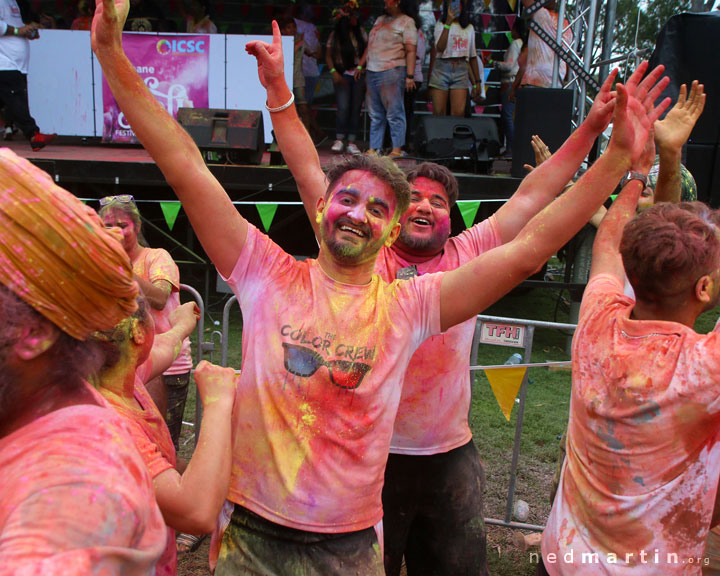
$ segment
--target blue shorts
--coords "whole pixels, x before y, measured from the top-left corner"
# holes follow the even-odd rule
[[[453,89],[469,90],[469,64],[467,60],[459,59],[437,58],[434,63],[432,74],[427,86],[445,91]]]

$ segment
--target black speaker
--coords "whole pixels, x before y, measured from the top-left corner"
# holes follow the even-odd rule
[[[422,157],[435,160],[451,160],[461,158],[467,158],[475,162],[489,162],[490,157],[498,155],[500,145],[497,126],[494,119],[483,117],[472,117],[468,118],[449,116],[423,115],[420,120],[415,135],[415,148]]]
[[[524,164],[535,165],[535,155],[531,146],[531,137],[536,134],[547,144],[551,151],[555,152],[570,135],[572,126],[573,96],[573,91],[561,89],[524,87],[518,90],[516,94],[513,153],[511,174],[515,177],[521,178],[525,176]]]
[[[261,111],[191,108],[178,108],[177,120],[190,135],[200,149],[204,152],[211,152],[216,151],[227,155],[227,159],[233,163],[242,164],[261,164],[265,147],[263,117]]]
[[[698,200],[705,202],[717,209],[720,205],[720,190],[717,185],[720,180],[720,145],[716,144],[693,144],[691,143],[687,145],[686,152],[685,165],[694,177],[698,190]]]

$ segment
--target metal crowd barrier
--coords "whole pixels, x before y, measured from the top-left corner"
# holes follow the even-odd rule
[[[472,387],[472,373],[479,370],[525,367],[529,368],[570,365],[570,361],[535,363],[530,362],[535,328],[548,328],[572,331],[576,330],[576,324],[570,324],[490,316],[478,314],[471,352],[470,366]],[[486,524],[520,529],[542,531],[544,526],[513,522],[512,517],[517,474],[517,468],[520,451],[528,376],[528,371],[526,371],[518,395],[517,418],[504,520],[485,518]],[[478,344],[488,344],[523,349],[523,363],[517,364],[489,365],[478,365]]]

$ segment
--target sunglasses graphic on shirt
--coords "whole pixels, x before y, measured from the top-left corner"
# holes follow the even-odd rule
[[[328,368],[331,381],[334,385],[344,389],[355,389],[359,387],[364,377],[371,369],[370,365],[358,362],[342,360],[333,360],[327,361],[314,350],[302,346],[285,343],[281,343],[284,349],[284,364],[287,371],[294,375],[304,377],[312,376],[320,367],[324,366]]]

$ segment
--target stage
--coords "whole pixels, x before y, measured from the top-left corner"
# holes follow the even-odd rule
[[[55,181],[94,208],[98,208],[97,200],[108,195],[133,194],[144,220],[143,231],[151,246],[167,248],[180,265],[207,267],[207,260],[172,192],[155,164],[145,150],[138,146],[121,146],[104,144],[95,138],[59,138],[59,142],[34,153],[20,134],[15,139],[1,143],[46,171]],[[248,220],[266,232],[289,253],[299,256],[311,256],[317,254],[317,246],[299,198],[294,180],[285,165],[271,165],[271,152],[265,152],[261,165],[235,165],[208,162],[208,167],[223,186],[238,209]],[[460,204],[452,210],[453,233],[459,233],[470,223],[479,221],[491,215],[518,187],[520,180],[509,176],[510,162],[497,160],[491,166],[496,170],[503,170],[507,175],[476,174],[464,172],[456,173],[460,187]],[[322,166],[326,168],[338,157],[328,150],[333,141],[327,140],[317,148]],[[417,164],[416,159],[400,159],[398,165],[407,170]],[[281,157],[273,152],[272,161],[280,161]]]

